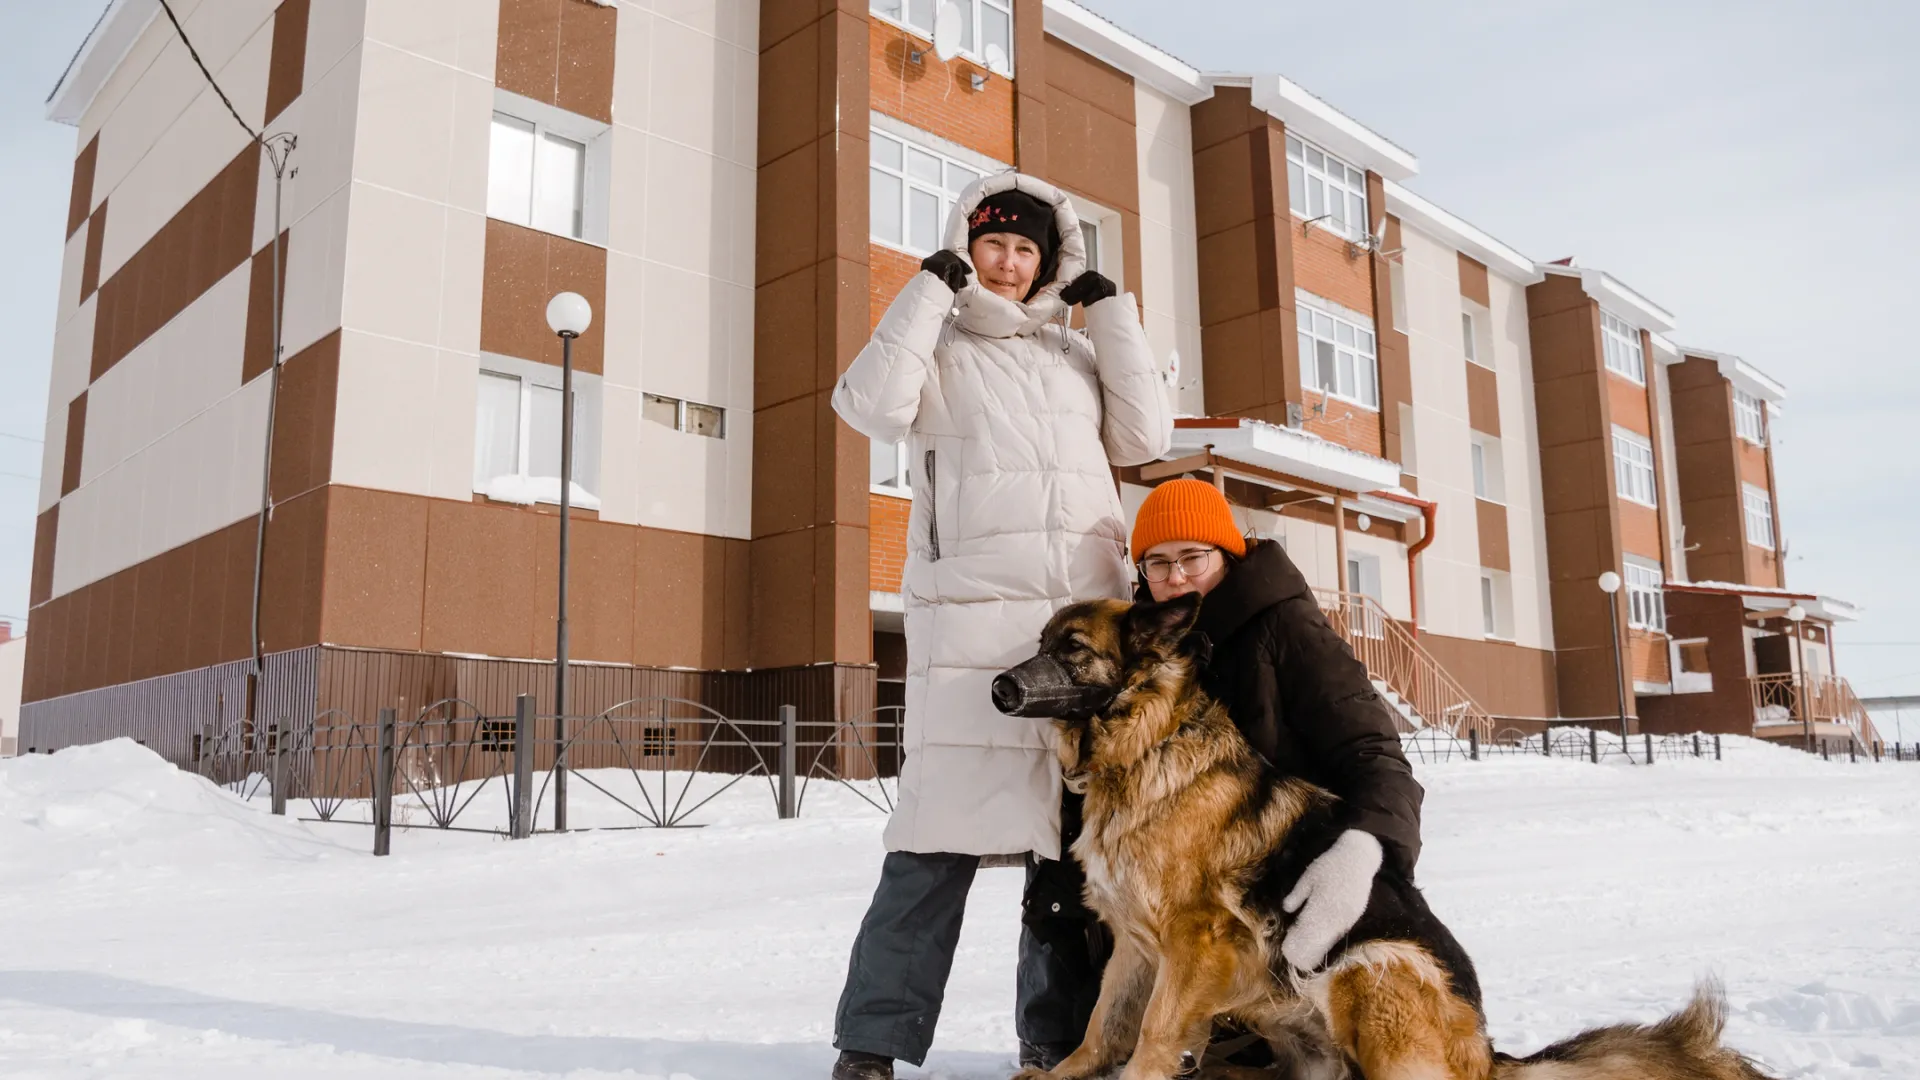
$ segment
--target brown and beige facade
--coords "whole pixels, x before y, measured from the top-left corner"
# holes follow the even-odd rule
[[[285,288],[277,391],[272,364],[274,174],[149,5],[115,0],[53,95],[51,116],[78,128],[34,564],[21,745],[49,748],[126,731],[180,739],[203,714],[371,707],[549,688],[554,624],[560,345],[543,320],[547,298],[571,289],[592,303],[594,324],[574,345],[577,433],[570,620],[585,708],[651,692],[693,697],[735,716],[793,701],[823,720],[883,703],[904,665],[898,629],[908,463],[841,424],[828,404],[834,382],[936,239],[954,195],[977,175],[1017,167],[1073,194],[1101,271],[1135,294],[1180,421],[1169,460],[1117,476],[1128,508],[1168,475],[1210,476],[1353,619],[1350,637],[1403,635],[1460,699],[1504,728],[1628,712],[1676,729],[1748,730],[1765,708],[1700,708],[1774,666],[1784,580],[1768,436],[1783,392],[1741,359],[1672,345],[1675,317],[1597,269],[1538,263],[1409,191],[1417,158],[1279,75],[1207,75],[1065,0],[971,0],[958,55],[937,56],[923,6],[898,0],[616,0],[186,0],[173,7],[247,124],[299,137],[279,200]],[[1800,650],[1826,648],[1842,606],[1809,594]],[[1628,580],[1616,598],[1625,678],[1616,682],[1600,574]],[[263,551],[257,641],[253,621],[256,551]],[[263,484],[274,509],[257,545]]]

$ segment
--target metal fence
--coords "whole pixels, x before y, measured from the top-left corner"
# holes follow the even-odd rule
[[[1534,734],[1511,728],[1502,729],[1491,739],[1481,740],[1477,731],[1470,731],[1467,738],[1455,738],[1433,728],[1401,736],[1403,750],[1414,761],[1481,760],[1496,757],[1539,756],[1599,762],[1649,764],[1664,760],[1699,759],[1724,760],[1721,735],[1704,733],[1624,736],[1583,725],[1554,725]],[[1854,739],[1820,739],[1814,751],[1827,760],[1845,762],[1920,762],[1920,743],[1863,745]]]
[[[879,707],[837,724],[801,724],[794,706],[781,706],[775,720],[733,719],[686,698],[656,697],[628,700],[594,715],[562,718],[535,713],[532,696],[522,695],[512,715],[489,715],[463,699],[444,699],[405,717],[383,708],[370,723],[334,710],[303,723],[259,731],[234,723],[192,735],[189,768],[249,799],[269,797],[275,814],[292,813],[307,821],[372,825],[374,854],[388,854],[393,829],[414,827],[526,837],[538,832],[571,831],[584,827],[569,821],[571,805],[584,794],[601,814],[587,829],[698,827],[697,814],[732,789],[762,786],[778,818],[797,817],[816,781],[846,789],[883,814],[893,809],[901,754],[899,706]]]

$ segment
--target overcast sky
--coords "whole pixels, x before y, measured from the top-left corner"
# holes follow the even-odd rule
[[[1920,233],[1920,70],[1911,53],[1920,35],[1920,5],[1904,2],[1651,2],[1291,3],[1272,0],[1084,0],[1090,7],[1204,70],[1280,71],[1419,156],[1422,170],[1409,186],[1537,259],[1571,256],[1607,270],[1679,316],[1678,342],[1741,355],[1789,387],[1775,452],[1790,585],[1855,601],[1868,612],[1838,636],[1838,666],[1862,694],[1920,693],[1920,571],[1914,568],[1920,480],[1920,382],[1907,325],[1920,284],[1914,265]],[[44,99],[102,5],[96,0],[0,3],[0,388],[0,434],[40,437],[75,132],[42,119]],[[38,473],[39,446],[0,436],[0,616],[25,614],[32,542],[35,485],[13,473]]]

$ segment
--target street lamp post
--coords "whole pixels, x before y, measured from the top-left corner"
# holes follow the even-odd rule
[[[1624,690],[1625,679],[1618,624],[1618,614],[1614,597],[1622,583],[1620,575],[1610,570],[1599,575],[1597,584],[1606,597],[1606,604],[1609,616],[1610,634],[1615,671],[1615,685],[1618,708],[1618,719],[1623,742],[1623,749],[1628,761],[1632,762]]]
[[[1785,615],[1792,627],[1795,646],[1793,661],[1793,671],[1798,690],[1799,702],[1803,723],[1803,749],[1811,754],[1814,749],[1812,706],[1807,686],[1805,654],[1802,636],[1802,623],[1806,614],[1805,610],[1799,603],[1794,603],[1786,610]]]
[[[566,697],[569,656],[567,612],[573,441],[573,404],[571,343],[590,327],[592,314],[589,302],[577,293],[563,292],[552,297],[545,312],[549,326],[561,338],[563,357],[559,546],[557,570],[557,604],[555,680],[554,701],[556,754],[554,766],[554,830],[567,830],[566,755]]]

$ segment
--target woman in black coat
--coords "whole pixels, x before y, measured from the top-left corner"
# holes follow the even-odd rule
[[[1137,514],[1131,547],[1142,578],[1138,599],[1161,601],[1196,591],[1204,595],[1194,632],[1205,636],[1212,650],[1201,679],[1204,690],[1223,704],[1252,747],[1280,772],[1314,782],[1342,798],[1345,830],[1332,847],[1309,867],[1284,906],[1296,915],[1281,951],[1296,968],[1312,971],[1364,912],[1375,873],[1388,862],[1411,882],[1419,856],[1422,792],[1402,751],[1393,710],[1374,687],[1364,666],[1328,623],[1304,578],[1277,542],[1244,539],[1222,494],[1202,480],[1178,479],[1156,487]],[[1080,898],[1082,875],[1070,859],[1042,865],[1027,893],[1025,918],[1044,946],[1083,960],[1094,996],[1105,951]],[[1023,1056],[1050,1064],[1074,1048],[1023,1046]],[[1079,823],[1075,805],[1063,817],[1063,831]],[[1090,1015],[1091,996],[1079,1002]]]

